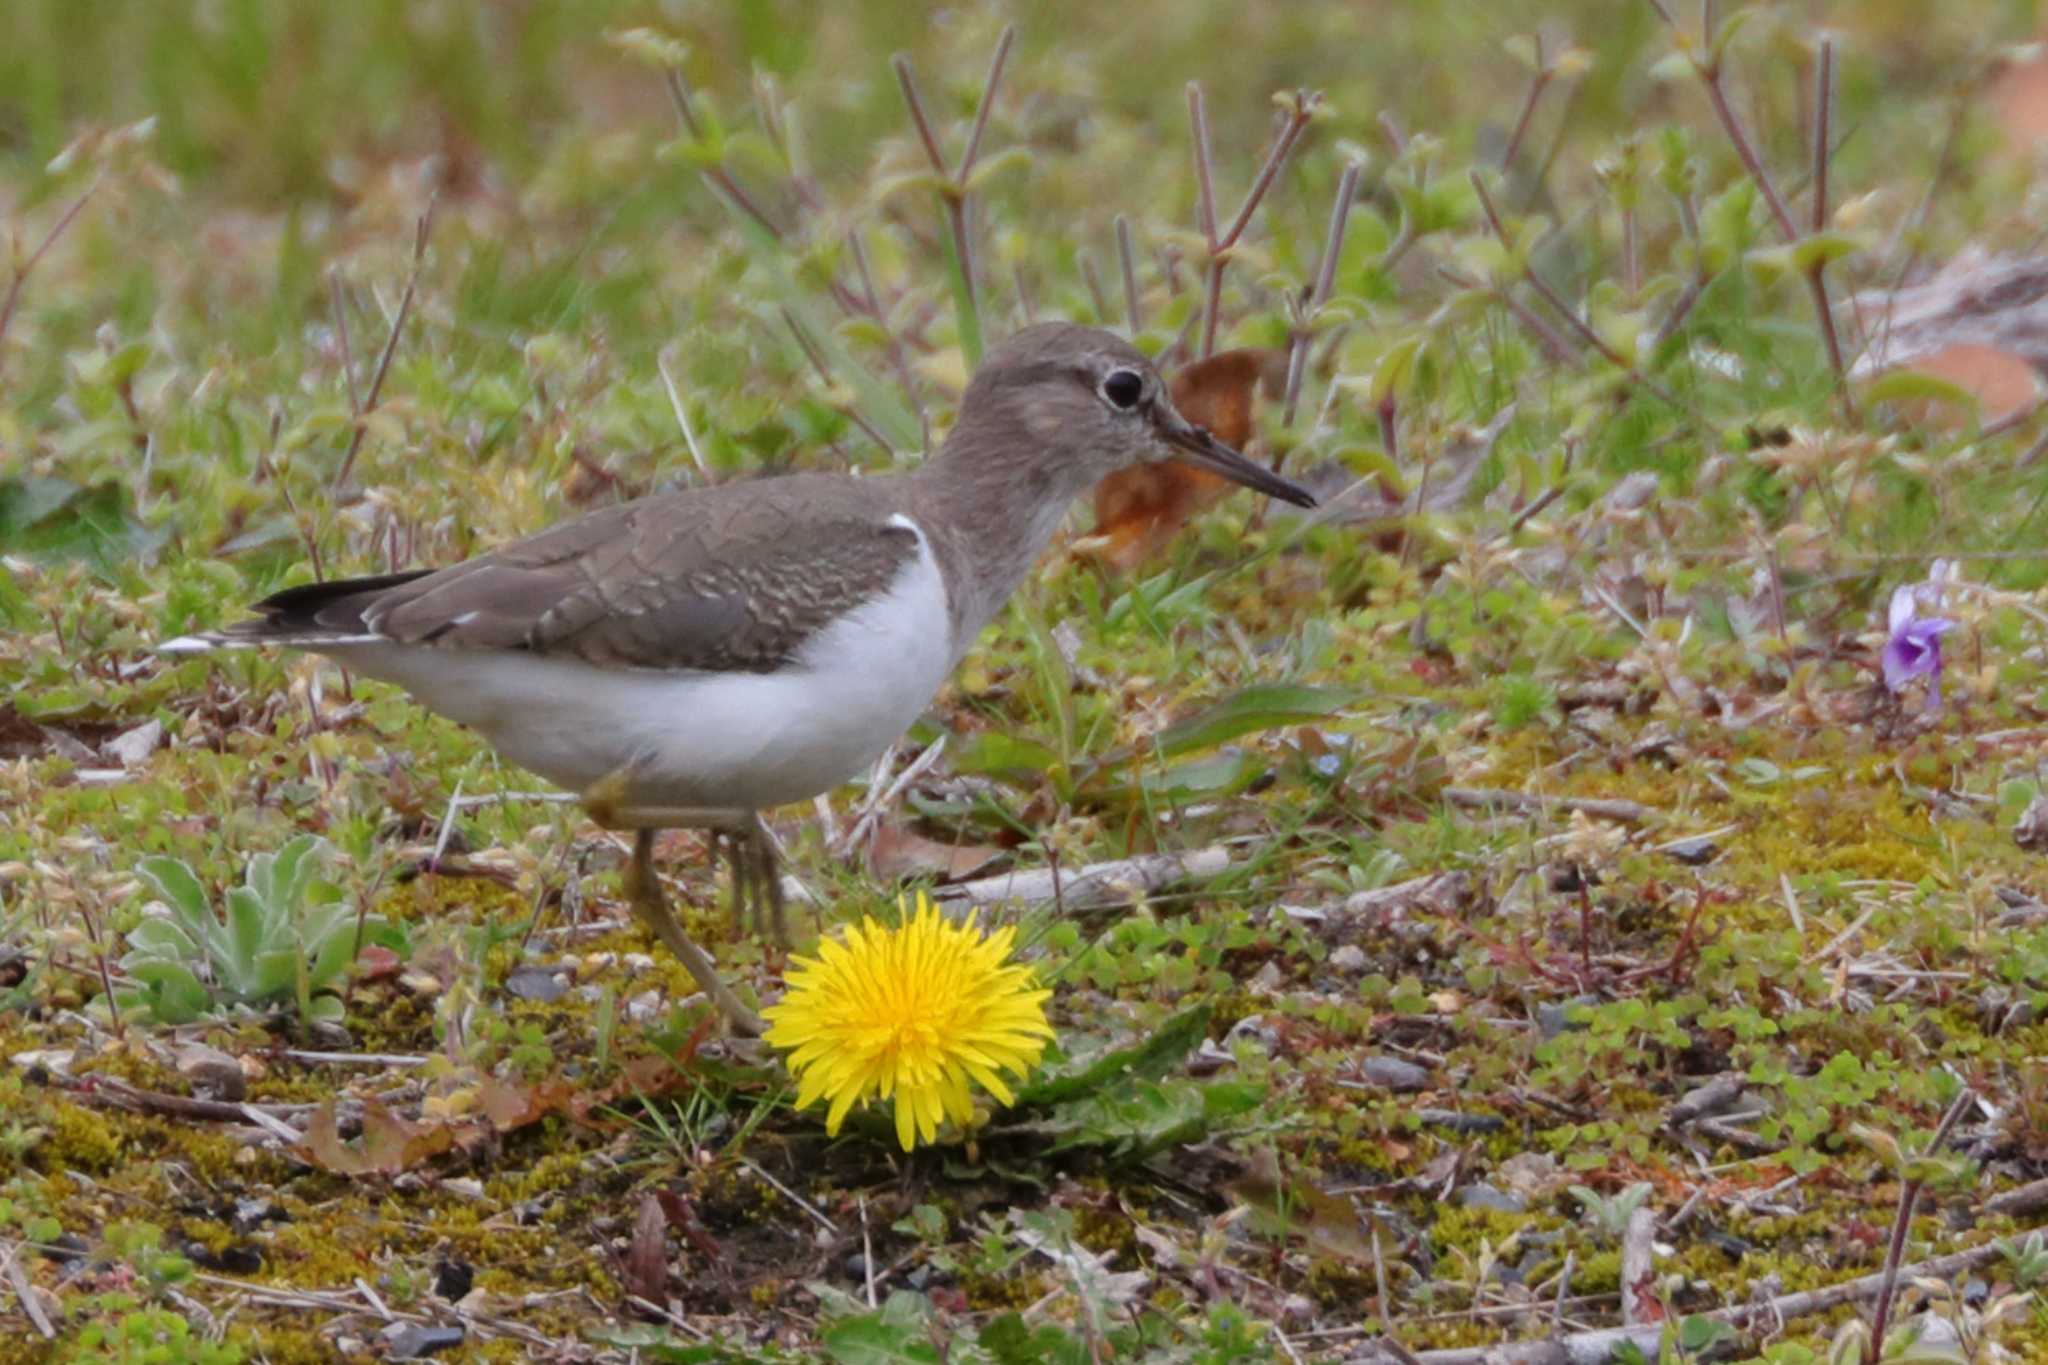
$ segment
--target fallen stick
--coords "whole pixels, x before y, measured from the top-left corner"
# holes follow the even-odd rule
[[[1665,814],[1655,808],[1630,800],[1547,796],[1502,789],[1447,787],[1441,790],[1443,798],[1450,804],[1470,809],[1505,809],[1530,813],[1539,813],[1554,809],[1579,812],[1599,818],[1633,824],[1661,821]]]
[[[1622,1239],[1620,1294],[1623,1323],[1629,1327],[1644,1327],[1663,1317],[1664,1312],[1655,1292],[1655,1274],[1653,1264],[1654,1236],[1658,1223],[1657,1212],[1646,1204],[1632,1210]]]
[[[1986,1200],[1985,1212],[2001,1216],[2023,1216],[2048,1209],[2048,1177],[2019,1186]]]
[[[1210,847],[1183,854],[1155,854],[1095,864],[1061,872],[1051,868],[1018,870],[934,889],[933,897],[941,902],[983,905],[1003,902],[1037,905],[1057,899],[1065,912],[1083,912],[1127,904],[1180,882],[1214,878],[1230,866],[1229,852],[1221,847]]]
[[[1438,1349],[1415,1354],[1421,1365],[1605,1365],[1624,1343],[1646,1353],[1655,1353],[1665,1323],[1580,1331],[1559,1337],[1481,1347]],[[1849,1303],[1877,1296],[1887,1279],[1881,1271],[1825,1288],[1782,1295],[1760,1303],[1738,1305],[1695,1315],[1740,1326],[1758,1318],[1778,1322],[1825,1312]],[[1972,1271],[1999,1258],[2004,1253],[1996,1242],[1899,1268],[1898,1279],[1944,1279]]]

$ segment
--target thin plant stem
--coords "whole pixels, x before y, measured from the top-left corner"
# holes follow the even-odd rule
[[[1570,327],[1584,342],[1613,364],[1627,372],[1634,381],[1672,407],[1685,411],[1685,407],[1674,395],[1619,353],[1582,318],[1526,261],[1521,268],[1522,278]],[[1503,246],[1512,250],[1512,245],[1480,173],[1474,170],[1470,177],[1490,227]]]
[[[1871,1333],[1864,1359],[1871,1365],[1881,1360],[1896,1288],[1896,1284],[1914,1209],[1924,1184],[1920,1178],[1903,1179],[1899,1202],[1887,1249],[1882,1280],[1874,1309]],[[1945,1113],[1927,1148],[1927,1156],[1935,1156],[1946,1143],[1967,1108],[1976,1098],[1973,1091],[1967,1087],[1958,1094]]]
[[[1781,232],[1788,241],[1796,240],[1799,234],[1789,213],[1728,100],[1720,71],[1702,66],[1697,68],[1715,112],[1745,169],[1762,194],[1771,213]]]
[[[951,240],[953,287],[961,344],[970,366],[979,362],[983,349],[973,252],[968,217],[971,177],[1015,34],[1014,26],[1006,26],[999,38],[966,143],[957,168],[949,169],[938,137],[919,94],[908,57],[899,53],[891,62],[916,132],[932,167],[942,182],[939,191]]]
[[[1812,168],[1813,196],[1811,225],[1814,233],[1822,232],[1827,222],[1828,176],[1831,153],[1829,133],[1833,86],[1833,38],[1824,36],[1820,41],[1815,80],[1815,127]],[[1851,422],[1856,420],[1855,404],[1824,278],[1825,262],[1817,258],[1805,272],[1827,354],[1845,412]]]
[[[1555,74],[1543,63],[1542,35],[1539,31],[1533,37],[1536,65],[1536,72],[1524,99],[1518,118],[1500,158],[1499,165],[1504,170],[1511,166],[1531,123],[1542,96]]]
[[[330,271],[328,278],[331,308],[334,315],[341,363],[352,417],[360,418],[362,409],[353,359],[351,342],[346,314],[346,304],[338,271]]]
[[[966,179],[971,172],[977,159],[980,144],[991,114],[994,100],[1015,36],[1014,25],[1005,27],[1000,35],[990,65],[973,125],[956,174],[964,191]]]
[[[336,488],[345,488],[367,432],[362,416],[376,407],[398,345],[416,297],[438,198],[430,198],[416,225],[412,264],[399,306],[362,407],[357,414],[349,447],[331,485]]]
[[[796,315],[787,306],[778,310],[783,321],[810,363],[822,386],[829,392],[835,387],[829,364],[813,338],[805,331]],[[886,454],[894,454],[893,447],[877,428],[851,403],[836,404],[837,409],[865,433]]]
[[[1197,193],[1198,223],[1206,242],[1214,243],[1216,236],[1216,218],[1209,134],[1204,96],[1199,83],[1190,81],[1186,88],[1191,126]]]
[[[1142,312],[1137,282],[1132,234],[1128,218],[1120,214],[1115,219],[1115,230],[1124,292],[1127,329],[1135,336],[1143,327]]]
[[[1085,252],[1080,252],[1078,263],[1099,325],[1107,325],[1110,316],[1107,297],[1104,292],[1093,257]]]
[[[850,229],[847,236],[850,253],[862,291],[861,301],[872,319],[883,332],[890,361],[897,371],[899,382],[928,432],[929,418],[901,340],[889,324],[877,292],[862,235],[859,231]]]
[[[69,228],[101,185],[103,180],[96,178],[61,214],[30,254],[15,270],[4,299],[0,301],[0,363],[4,363],[4,342],[27,280],[56,242]]]
[[[1298,91],[1293,106],[1229,226],[1218,233],[1209,132],[1204,98],[1198,83],[1190,82],[1187,90],[1197,178],[1199,223],[1208,249],[1200,358],[1213,354],[1219,321],[1222,280],[1229,253],[1237,244],[1293,148],[1322,101],[1318,93]]]
[[[783,231],[752,198],[722,164],[711,164],[701,171],[702,178],[772,238],[779,241],[784,237]],[[680,72],[671,69],[667,74],[667,86],[680,121],[691,137],[701,140],[704,134],[691,105],[691,93]]]
[[[1282,419],[1282,427],[1291,427],[1295,419],[1300,391],[1305,376],[1311,324],[1330,296],[1349,216],[1363,170],[1362,162],[1353,159],[1343,171],[1331,211],[1322,257],[1303,317],[1291,340]]]
[[[1438,266],[1438,274],[1453,284],[1462,288],[1482,290],[1508,310],[1539,342],[1553,361],[1562,364],[1570,364],[1578,359],[1578,353],[1565,336],[1503,288],[1476,280],[1448,267]]]

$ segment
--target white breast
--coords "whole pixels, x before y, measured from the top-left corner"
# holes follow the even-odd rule
[[[636,803],[756,810],[809,798],[852,777],[877,758],[923,711],[953,665],[945,586],[925,536],[918,532],[919,554],[903,567],[888,592],[838,620],[806,641],[792,667],[766,674],[602,669],[575,659],[372,644],[337,647],[328,652],[352,668],[402,685],[431,709],[480,731],[505,757],[561,785],[578,791],[630,764],[629,798]]]

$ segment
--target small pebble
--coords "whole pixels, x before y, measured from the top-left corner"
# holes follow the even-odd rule
[[[1523,1199],[1484,1183],[1477,1183],[1461,1188],[1457,1193],[1458,1202],[1462,1207],[1484,1209],[1512,1213],[1526,1212],[1527,1206]]]
[[[506,991],[517,998],[537,1003],[552,1003],[566,994],[569,988],[568,976],[556,965],[523,965],[513,969],[506,981]]]
[[[1365,1080],[1393,1091],[1413,1091],[1427,1087],[1430,1072],[1422,1066],[1397,1058],[1381,1055],[1365,1057],[1359,1064],[1359,1072]]]
[[[1362,972],[1368,966],[1368,960],[1362,948],[1355,944],[1344,944],[1332,951],[1328,959],[1329,965],[1335,969],[1347,972]]]
[[[246,1076],[239,1062],[233,1057],[215,1048],[199,1043],[190,1043],[179,1048],[175,1055],[175,1069],[192,1087],[194,1094],[200,1097],[238,1103],[246,1097]]]
[[[1505,1120],[1499,1116],[1487,1114],[1469,1114],[1437,1108],[1423,1108],[1416,1111],[1416,1117],[1424,1123],[1464,1135],[1485,1134],[1499,1131],[1505,1127]]]
[[[1581,1031],[1587,1027],[1586,1023],[1573,1021],[1568,1017],[1571,1010],[1579,1006],[1596,1006],[1599,1002],[1598,998],[1590,995],[1579,995],[1564,1001],[1540,1005],[1537,1012],[1539,1030],[1543,1038],[1547,1040],[1569,1031]]]
[[[396,1360],[418,1359],[461,1346],[466,1338],[465,1330],[459,1326],[431,1326],[415,1324],[399,1324],[386,1334],[386,1358]]]
[[[1702,837],[1683,840],[1663,847],[1661,851],[1678,862],[1690,866],[1700,866],[1712,861],[1720,852],[1719,845],[1712,839]]]

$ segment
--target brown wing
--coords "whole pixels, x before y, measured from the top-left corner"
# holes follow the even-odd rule
[[[652,497],[596,512],[441,571],[307,585],[259,602],[263,618],[231,629],[231,636],[315,647],[368,638],[443,648],[524,651],[580,658],[602,666],[766,672],[785,664],[812,634],[886,587],[918,552],[916,532],[890,520],[891,504],[882,486],[836,476],[800,475]]]

